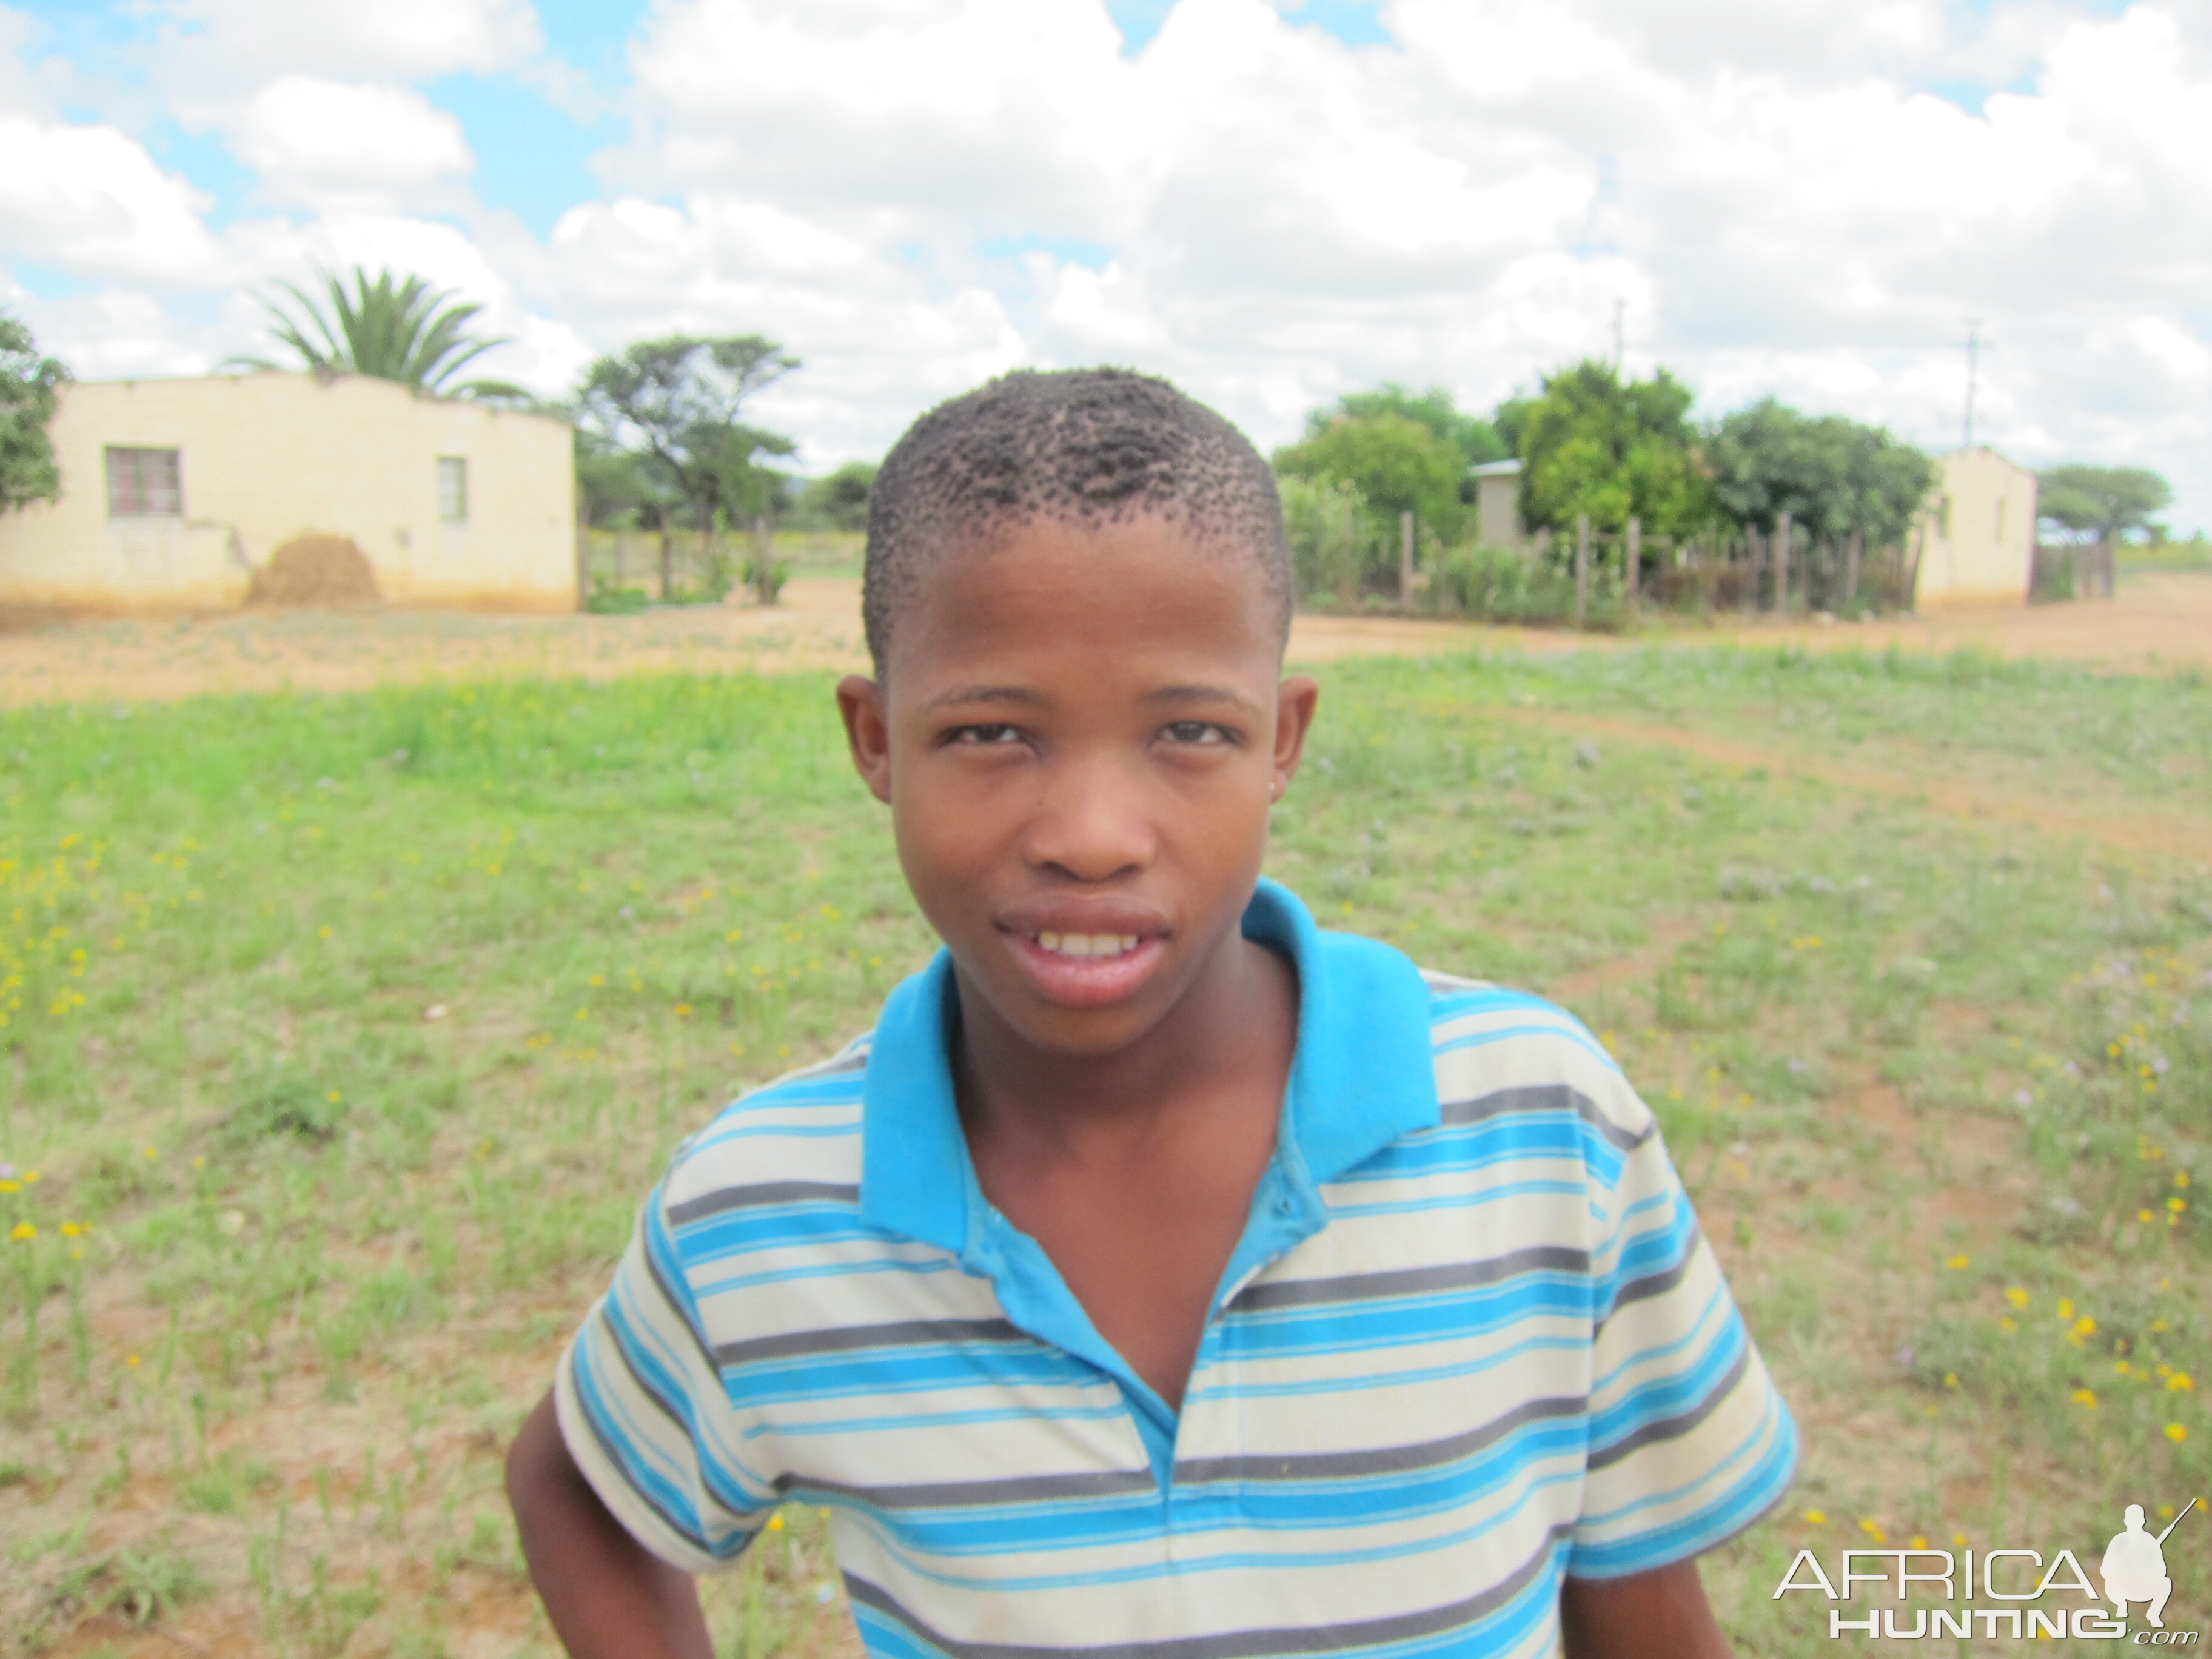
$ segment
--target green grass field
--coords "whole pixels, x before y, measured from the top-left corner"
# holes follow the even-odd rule
[[[626,1237],[635,1205],[672,1146],[732,1094],[842,1042],[931,947],[899,878],[884,816],[849,775],[822,677],[478,684],[475,686],[0,713],[0,1652],[494,1656],[549,1651],[498,1492],[500,1451]],[[1272,867],[1331,923],[1389,937],[1427,965],[1552,991],[1597,1030],[1650,1098],[1808,1444],[1802,1481],[1783,1510],[1709,1565],[1717,1602],[1746,1655],[1826,1652],[1824,1604],[1769,1595],[1794,1551],[1906,1541],[2100,1550],[2125,1502],[2176,1506],[2212,1489],[2212,1311],[2201,1191],[2212,1176],[2212,877],[2199,861],[2097,836],[2095,823],[2212,821],[2212,692],[2200,678],[2131,679],[1981,660],[1675,651],[1550,659],[1354,662],[1331,668],[1309,765],[1279,811]],[[820,1516],[799,1511],[709,1597],[726,1653],[849,1651]],[[1893,773],[1898,788],[1865,791],[1580,728],[1575,720],[1765,744],[1780,757]],[[2021,803],[2069,802],[2089,828],[2064,834],[1942,804],[1961,781]],[[2212,1610],[2212,1516],[2168,1544],[2185,1625]]]

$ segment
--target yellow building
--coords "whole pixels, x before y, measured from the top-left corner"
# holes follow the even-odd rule
[[[2039,483],[2034,475],[1987,447],[1975,447],[1938,457],[1938,477],[1917,525],[1915,605],[1986,603],[2027,604],[2032,580]]]
[[[383,379],[263,372],[202,378],[79,383],[65,386],[50,432],[62,476],[60,499],[0,514],[0,605],[107,611],[231,606],[243,600],[252,574],[280,545],[304,534],[349,537],[369,562],[380,597],[390,603],[562,611],[577,606],[573,446],[568,425],[544,416],[421,395]]]

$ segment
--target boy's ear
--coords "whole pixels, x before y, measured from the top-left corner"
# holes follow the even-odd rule
[[[1281,798],[1297,769],[1304,744],[1316,711],[1320,688],[1311,677],[1295,676],[1283,681],[1279,688],[1273,748],[1273,798]]]
[[[878,682],[857,675],[848,675],[838,684],[836,695],[848,742],[849,753],[859,775],[878,800],[889,805],[891,786],[889,728],[882,688]]]

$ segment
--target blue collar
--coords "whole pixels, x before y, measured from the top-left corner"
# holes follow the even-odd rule
[[[1304,1211],[1318,1218],[1322,1209],[1312,1188],[1343,1173],[1405,1133],[1437,1124],[1426,987],[1413,963],[1394,947],[1356,935],[1321,932],[1301,902],[1285,888],[1263,878],[1241,921],[1243,935],[1286,952],[1295,965],[1300,992],[1297,1035],[1276,1159]],[[901,984],[887,1000],[873,1037],[865,1078],[861,1211],[868,1222],[967,1259],[981,1234],[981,1200],[957,1110],[945,1038],[957,997],[949,952],[941,948],[926,969]]]

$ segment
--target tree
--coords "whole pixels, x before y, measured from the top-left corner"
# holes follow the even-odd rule
[[[1286,538],[1291,552],[1295,590],[1300,599],[1324,593],[1348,609],[1357,603],[1363,571],[1363,550],[1373,542],[1367,507],[1355,486],[1341,479],[1285,477],[1278,479]]]
[[[2172,489],[2161,476],[2147,469],[2067,463],[2039,472],[2038,514],[2084,541],[2116,541],[2131,529],[2148,529],[2150,516],[2172,502]]]
[[[1412,511],[1421,523],[1448,538],[1456,528],[1462,512],[1459,485],[1467,466],[1461,449],[1425,426],[1402,415],[1387,412],[1362,416],[1332,415],[1298,443],[1277,450],[1273,459],[1276,471],[1289,477],[1341,481],[1355,486],[1373,518],[1374,533],[1394,539],[1400,514]]]
[[[1837,416],[1808,416],[1770,398],[1724,416],[1709,429],[1704,451],[1715,501],[1730,518],[1771,532],[1784,511],[1817,538],[1837,538],[1859,532],[1871,546],[1899,542],[1927,497],[1936,471],[1929,456],[1886,431]]]
[[[317,374],[353,374],[396,381],[416,391],[439,395],[528,401],[531,394],[508,381],[454,379],[464,366],[507,341],[502,337],[485,338],[471,335],[468,325],[483,308],[474,302],[453,303],[453,291],[434,288],[418,275],[398,280],[386,269],[372,279],[362,267],[354,267],[350,293],[337,276],[322,272],[328,308],[290,283],[279,284],[300,310],[297,318],[265,294],[258,298],[271,317],[271,333],[298,354],[301,367]],[[274,370],[284,366],[264,359],[239,356],[226,366]]]
[[[765,511],[780,493],[778,475],[758,463],[761,455],[789,455],[796,447],[786,436],[741,423],[738,417],[747,400],[800,365],[779,345],[758,335],[708,337],[678,335],[639,343],[592,364],[578,394],[581,420],[605,444],[638,453],[647,469],[687,504],[698,527],[712,542],[720,516],[736,522]],[[671,587],[671,549],[664,522],[661,574],[664,594]],[[772,570],[763,562],[755,574],[765,595],[774,586]]]
[[[620,524],[659,526],[664,515],[682,503],[661,478],[647,469],[643,456],[616,447],[595,431],[579,426],[574,430],[577,482],[586,523],[597,528]]]
[[[848,532],[866,531],[870,498],[878,466],[873,462],[854,461],[845,464],[823,477],[809,481],[799,490],[794,516],[811,526]]]
[[[60,494],[60,477],[47,428],[58,404],[58,388],[70,379],[67,370],[53,358],[41,355],[27,326],[0,312],[0,513],[36,501],[53,501]]]
[[[1584,513],[1601,529],[1619,530],[1634,515],[1649,532],[1675,535],[1691,532],[1709,516],[1711,503],[1687,415],[1693,394],[1662,368],[1648,380],[1623,383],[1611,363],[1592,359],[1545,378],[1540,395],[1525,407],[1504,410],[1523,463],[1520,488],[1522,518],[1529,526],[1568,528]]]
[[[1364,420],[1387,414],[1415,422],[1460,451],[1468,468],[1509,457],[1511,451],[1491,420],[1460,410],[1448,390],[1437,386],[1418,393],[1395,382],[1388,382],[1373,390],[1344,395],[1333,410],[1316,410],[1307,416],[1306,436],[1317,437],[1338,419]]]

